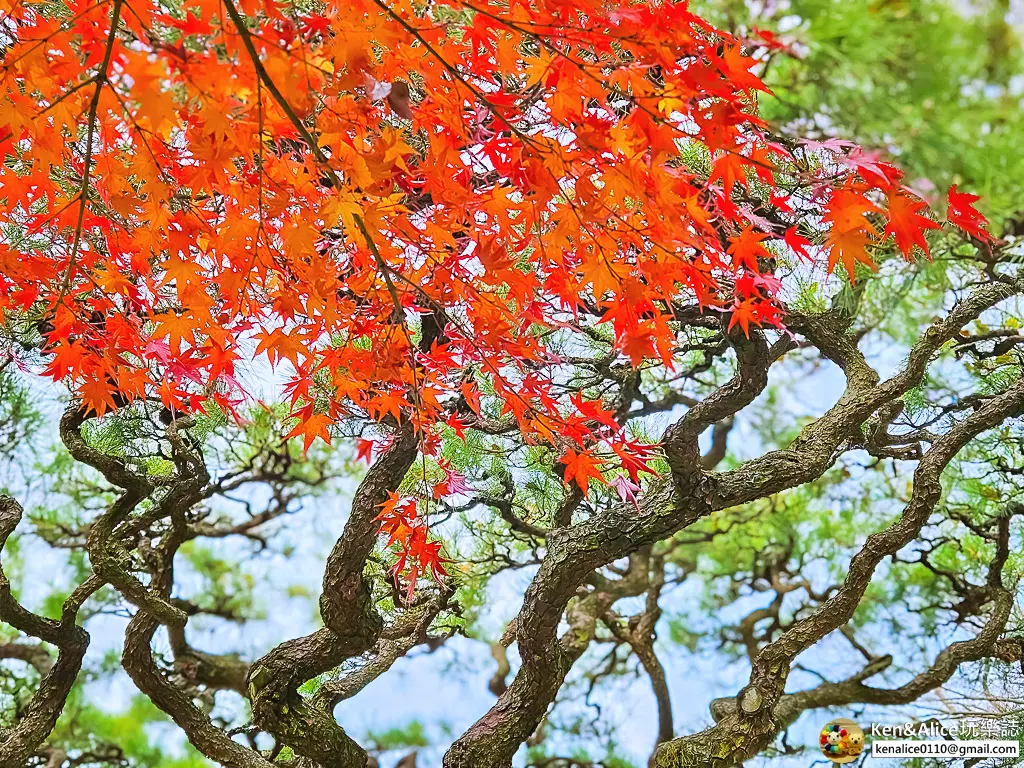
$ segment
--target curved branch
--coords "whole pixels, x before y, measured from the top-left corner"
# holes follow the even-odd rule
[[[711,729],[664,744],[658,751],[654,764],[658,768],[694,764],[721,766],[736,765],[764,748],[779,731],[775,713],[782,700],[791,664],[797,655],[850,620],[870,582],[876,567],[885,557],[893,555],[918,535],[941,496],[941,473],[950,460],[973,438],[1009,417],[1024,413],[1024,380],[1012,386],[1001,395],[990,400],[943,435],[922,458],[915,472],[911,499],[898,520],[882,531],[872,534],[852,559],[843,586],[808,616],[796,622],[777,639],[762,648],[753,663],[749,684],[740,695],[740,707],[721,719]],[[956,645],[960,650],[939,659],[951,676],[957,664],[950,664],[964,646]],[[912,682],[902,695],[919,696],[926,681]],[[993,644],[1005,621],[1005,616],[999,629],[989,640]]]
[[[233,741],[196,706],[186,692],[168,681],[157,666],[152,653],[152,639],[161,622],[143,608],[138,611],[127,627],[121,664],[137,687],[145,694],[183,730],[192,745],[207,757],[229,768],[270,768],[272,764],[257,753]],[[169,604],[173,581],[173,557],[188,535],[183,511],[201,498],[203,485],[198,482],[187,483],[165,502],[173,523],[172,530],[166,535],[155,553],[160,565],[148,589],[160,602]]]
[[[320,606],[326,627],[310,635],[282,643],[251,665],[248,686],[254,722],[302,755],[330,768],[365,768],[367,754],[322,707],[314,706],[298,693],[299,687],[309,680],[372,648],[382,630],[382,621],[373,604],[370,587],[364,575],[365,563],[377,539],[378,526],[375,520],[379,507],[406,475],[418,452],[418,443],[411,423],[404,422],[387,450],[371,466],[356,492],[346,527],[328,557]]]
[[[14,598],[8,578],[0,566],[0,619],[22,632],[58,647],[58,659],[43,673],[44,664],[36,667],[43,674],[39,686],[27,705],[26,712],[12,728],[0,729],[0,768],[20,768],[52,731],[76,680],[90,639],[87,632],[75,624],[76,612],[66,609],[59,622],[39,616],[26,609]],[[16,500],[6,495],[0,495],[0,553],[22,517],[23,510]]]
[[[815,326],[847,374],[848,388],[837,404],[804,430],[789,447],[768,453],[725,473],[708,475],[701,469],[696,437],[708,426],[726,418],[754,398],[776,350],[769,351],[755,341],[737,347],[740,365],[735,379],[690,410],[666,435],[666,451],[672,471],[672,482],[654,481],[637,505],[617,505],[578,524],[549,532],[547,554],[526,592],[516,629],[522,664],[519,673],[495,705],[454,743],[445,758],[445,768],[471,768],[483,764],[503,767],[536,726],[564,680],[572,661],[559,647],[554,635],[566,605],[589,573],[645,545],[657,542],[716,510],[742,504],[818,478],[835,462],[839,450],[853,431],[881,407],[917,385],[934,353],[969,321],[1022,288],[1001,283],[983,286],[931,325],[911,351],[904,369],[880,385],[846,332]],[[959,426],[976,423],[981,410],[992,416],[992,401]]]

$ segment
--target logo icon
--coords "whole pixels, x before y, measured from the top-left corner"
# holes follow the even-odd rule
[[[844,718],[839,718],[831,721],[823,727],[820,733],[820,747],[823,755],[831,761],[840,764],[852,762],[858,758],[864,749],[864,732],[854,721]]]

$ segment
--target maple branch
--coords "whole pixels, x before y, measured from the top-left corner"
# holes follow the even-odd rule
[[[79,208],[69,263],[54,305],[61,304],[69,290],[83,234],[84,220],[93,159],[92,148],[101,92],[108,81],[108,70],[112,56],[124,0],[113,0],[110,28],[101,62],[94,78],[96,86],[89,104],[87,115],[87,129],[83,178],[79,198]]]
[[[968,335],[964,324],[999,314],[1024,281],[1002,273],[975,196],[951,190],[946,221],[969,234],[984,266],[956,261],[940,296],[957,303],[910,345],[908,358],[885,380],[858,347],[867,329],[853,327],[864,280],[821,313],[787,312],[781,297],[804,278],[783,271],[765,241],[848,270],[893,246],[909,259],[936,224],[896,178],[897,169],[835,145],[780,141],[761,128],[746,43],[672,3],[567,5],[539,0],[524,14],[468,5],[454,16],[372,0],[359,8],[243,6],[236,0],[191,9],[105,0],[74,25],[50,7],[23,7],[8,19],[0,101],[16,111],[0,142],[10,152],[12,236],[1,247],[0,314],[18,323],[0,342],[54,354],[46,375],[65,379],[84,402],[61,417],[60,438],[74,461],[97,470],[73,477],[73,494],[92,495],[84,510],[41,515],[36,534],[87,559],[92,570],[52,622],[22,607],[0,569],[0,616],[30,637],[0,646],[0,656],[31,663],[42,681],[27,710],[0,734],[2,768],[85,762],[60,730],[41,748],[81,664],[79,610],[102,586],[130,616],[121,664],[136,685],[211,762],[236,768],[364,768],[378,765],[334,717],[333,709],[420,646],[432,652],[457,630],[430,630],[460,609],[444,581],[423,589],[424,551],[439,559],[441,540],[394,539],[380,551],[382,518],[419,537],[437,518],[455,519],[479,551],[462,589],[478,598],[496,573],[531,569],[521,609],[493,648],[495,704],[455,742],[443,760],[446,768],[508,768],[522,743],[536,746],[573,670],[601,643],[612,651],[578,676],[592,684],[640,665],[659,709],[654,764],[732,765],[765,746],[803,710],[857,701],[890,704],[916,700],[974,658],[1021,660],[1024,640],[1005,636],[1013,598],[1000,581],[1010,554],[1010,517],[980,521],[978,509],[962,515],[992,559],[953,569],[939,558],[956,540],[926,527],[958,451],[1024,408],[1016,328]],[[267,547],[264,525],[288,510],[339,455],[325,451],[300,469],[291,435],[236,451],[228,426],[208,443],[181,410],[210,400],[241,418],[235,369],[263,351],[294,366],[286,391],[307,438],[356,435],[369,464],[323,570],[319,629],[272,647],[254,662],[203,651],[195,614],[242,621],[215,586],[213,604],[175,595],[175,560],[195,538],[240,535]],[[753,669],[741,696],[712,705],[714,728],[673,741],[672,695],[654,643],[663,586],[683,583],[706,555],[729,557],[736,548],[729,594],[774,591],[774,601],[722,630],[723,643],[744,646]],[[865,684],[892,664],[856,642],[865,666],[847,679],[788,694],[786,680],[808,647],[846,626],[884,559],[925,569],[943,597],[929,607],[981,628],[976,639],[950,645],[907,684],[887,690]],[[776,524],[813,517],[819,489],[864,454],[917,464],[903,517],[855,547],[846,581],[816,592],[798,545],[775,556]],[[733,424],[768,391],[769,372],[796,347],[839,366],[846,380],[838,402],[791,425],[753,422],[768,449],[746,461],[750,443],[729,460]],[[980,392],[917,411],[917,389],[945,388],[946,361],[927,378],[933,357],[971,355],[970,379],[997,372]],[[391,80],[390,106],[408,120],[408,84],[393,78],[402,72],[427,95],[418,111],[431,125],[379,123],[372,72]],[[1000,433],[967,448],[1005,482],[1021,448]],[[253,721],[237,729],[204,708],[221,689],[248,697]],[[659,446],[644,446],[630,421],[673,411]],[[269,484],[273,500],[262,513],[231,493],[252,482]],[[0,555],[22,511],[0,494]],[[407,595],[384,573],[400,540],[399,573],[412,573]],[[744,531],[764,521],[773,546],[757,552]],[[214,514],[216,495],[243,505],[249,517]],[[167,405],[163,431],[145,401],[158,395]],[[375,461],[365,430],[390,431]],[[231,464],[212,481],[204,451]],[[47,249],[36,236],[57,222],[60,237]],[[117,411],[90,431],[88,421],[112,402]],[[418,350],[405,311],[421,313]],[[96,434],[124,438],[108,455]],[[900,547],[916,541],[916,561],[898,559]],[[153,648],[165,631],[174,663]],[[646,464],[662,448],[669,472]],[[550,757],[548,768],[591,762]],[[511,678],[511,643],[522,663]]]
[[[397,23],[420,43],[424,48],[449,74],[455,81],[466,87],[478,102],[487,106],[500,121],[525,144],[537,146],[536,142],[528,135],[524,133],[507,118],[498,111],[493,103],[475,86],[466,79],[429,41],[424,38],[418,29],[413,26],[400,14],[396,12],[383,0],[372,0],[386,15]]]
[[[381,619],[372,606],[369,589],[362,570],[379,530],[375,520],[377,508],[407,472],[418,452],[418,439],[410,423],[403,423],[390,449],[383,454],[367,474],[355,496],[346,528],[327,561],[320,609],[326,628],[318,632],[280,645],[250,666],[249,689],[255,721],[283,742],[293,745],[297,752],[332,768],[364,768],[367,753],[328,715],[304,701],[296,691],[301,684],[371,647],[381,629]],[[324,153],[267,72],[252,41],[251,36],[233,0],[223,2],[260,79],[309,148],[316,161],[330,174],[336,188],[341,188],[341,181]],[[362,217],[355,213],[354,219],[386,280],[397,313],[402,306],[385,265]]]
[[[309,148],[315,160],[329,175],[335,189],[341,188],[342,181],[319,145],[267,72],[252,41],[252,36],[232,0],[224,0],[229,15],[242,40],[243,45],[257,73],[258,78],[267,88],[294,128]],[[363,237],[373,257],[378,270],[382,273],[396,314],[403,313],[402,303],[390,275],[394,274],[408,282],[406,278],[391,268],[384,260],[361,214],[353,213],[353,220]],[[392,9],[378,0],[373,0],[391,17],[406,27],[432,51],[432,47]],[[444,308],[417,286],[413,286],[420,294],[427,297],[429,303],[447,319]],[[412,357],[413,344],[403,317],[398,317]],[[451,65],[442,57],[438,57],[443,65],[457,75]],[[416,362],[413,357],[411,368],[413,375],[417,376]],[[530,141],[525,135],[519,134],[524,141]]]
[[[250,33],[232,0],[224,0],[227,11],[257,72],[259,81],[263,83],[309,148],[316,162],[329,173],[335,189],[342,188],[342,181],[319,145],[317,141],[308,130],[270,76],[258,55]],[[412,358],[411,370],[417,375],[414,354],[414,346],[403,314],[403,306],[391,277],[390,267],[385,263],[375,242],[362,216],[353,212],[352,217],[385,280],[386,286],[392,300],[394,311],[403,330]]]
[[[54,35],[59,31],[66,31],[72,27],[76,21],[80,20],[93,11],[107,4],[107,0],[99,0],[87,6],[82,10],[71,17],[62,19],[60,23],[55,30],[48,35],[39,39],[34,39],[30,45],[16,57],[4,60],[4,67],[11,67],[23,59],[38,48],[49,43]],[[10,138],[12,134],[3,137],[3,140]]]
[[[252,36],[233,1],[224,0],[225,6],[235,28],[238,32],[244,47],[257,73],[259,80],[269,91],[292,125],[309,148],[315,160],[330,174],[335,189],[341,188],[342,181],[319,145],[270,76],[262,62],[252,40]],[[379,263],[381,262],[378,250],[360,214],[352,214],[355,222],[366,240],[367,245]],[[388,278],[388,286],[394,297],[396,311],[401,311],[401,305],[398,301],[393,286]]]

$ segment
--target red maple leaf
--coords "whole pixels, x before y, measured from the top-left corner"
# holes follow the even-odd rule
[[[363,460],[368,464],[372,464],[372,456],[375,445],[375,441],[363,438],[357,438],[356,442],[357,450],[357,460]]]
[[[913,246],[916,244],[926,255],[930,255],[924,231],[928,229],[939,229],[939,225],[919,212],[927,208],[925,203],[900,192],[890,193],[888,210],[889,220],[884,233],[893,235],[897,246],[908,260],[912,259]]]
[[[630,479],[634,484],[639,485],[639,473],[643,472],[654,475],[658,474],[647,462],[657,454],[656,446],[642,443],[637,440],[628,440],[622,439],[612,443],[611,447],[618,457],[622,466],[626,471]]]
[[[184,20],[180,20],[166,14],[161,14],[155,17],[160,21],[165,24],[180,30],[183,36],[202,35],[209,35],[213,33],[213,28],[209,23],[189,11]]]
[[[983,242],[989,243],[995,242],[995,238],[987,231],[988,221],[981,213],[974,208],[974,203],[980,200],[980,196],[957,191],[956,185],[952,185],[948,192],[947,220],[965,232]]]
[[[799,234],[797,227],[793,226],[786,231],[783,238],[784,242],[801,258],[809,261],[813,261],[810,253],[808,249],[812,244],[810,240]]]

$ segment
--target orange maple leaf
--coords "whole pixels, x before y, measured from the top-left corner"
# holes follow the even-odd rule
[[[113,397],[114,391],[110,382],[105,376],[97,379],[88,379],[82,383],[79,389],[83,404],[87,408],[95,412],[96,416],[101,416],[108,411],[116,410],[118,406]]]
[[[756,231],[750,226],[746,226],[737,237],[731,239],[727,253],[733,257],[733,268],[744,267],[756,273],[760,272],[758,258],[768,258],[770,254],[761,243],[771,235]]]
[[[848,275],[851,282],[855,282],[855,269],[857,263],[861,263],[873,270],[878,269],[866,250],[870,241],[869,230],[856,228],[845,231],[832,230],[826,240],[825,245],[829,247],[828,268],[830,273],[840,261]]]
[[[303,435],[304,449],[307,452],[313,443],[318,437],[328,444],[332,443],[329,429],[333,422],[328,415],[313,413],[300,420],[293,430],[286,435],[285,439]]]
[[[879,209],[865,197],[863,193],[850,183],[844,187],[834,191],[827,205],[823,221],[832,225],[825,243],[829,250],[828,261],[828,269],[830,273],[840,261],[851,281],[855,282],[855,267],[859,261],[872,269],[876,268],[866,249],[875,231],[874,227],[866,217],[870,213],[878,213]]]
[[[574,449],[568,448],[561,458],[561,462],[565,467],[565,481],[574,480],[584,494],[588,494],[590,478],[603,483],[605,482],[595,459],[589,451],[584,451],[577,453]]]

